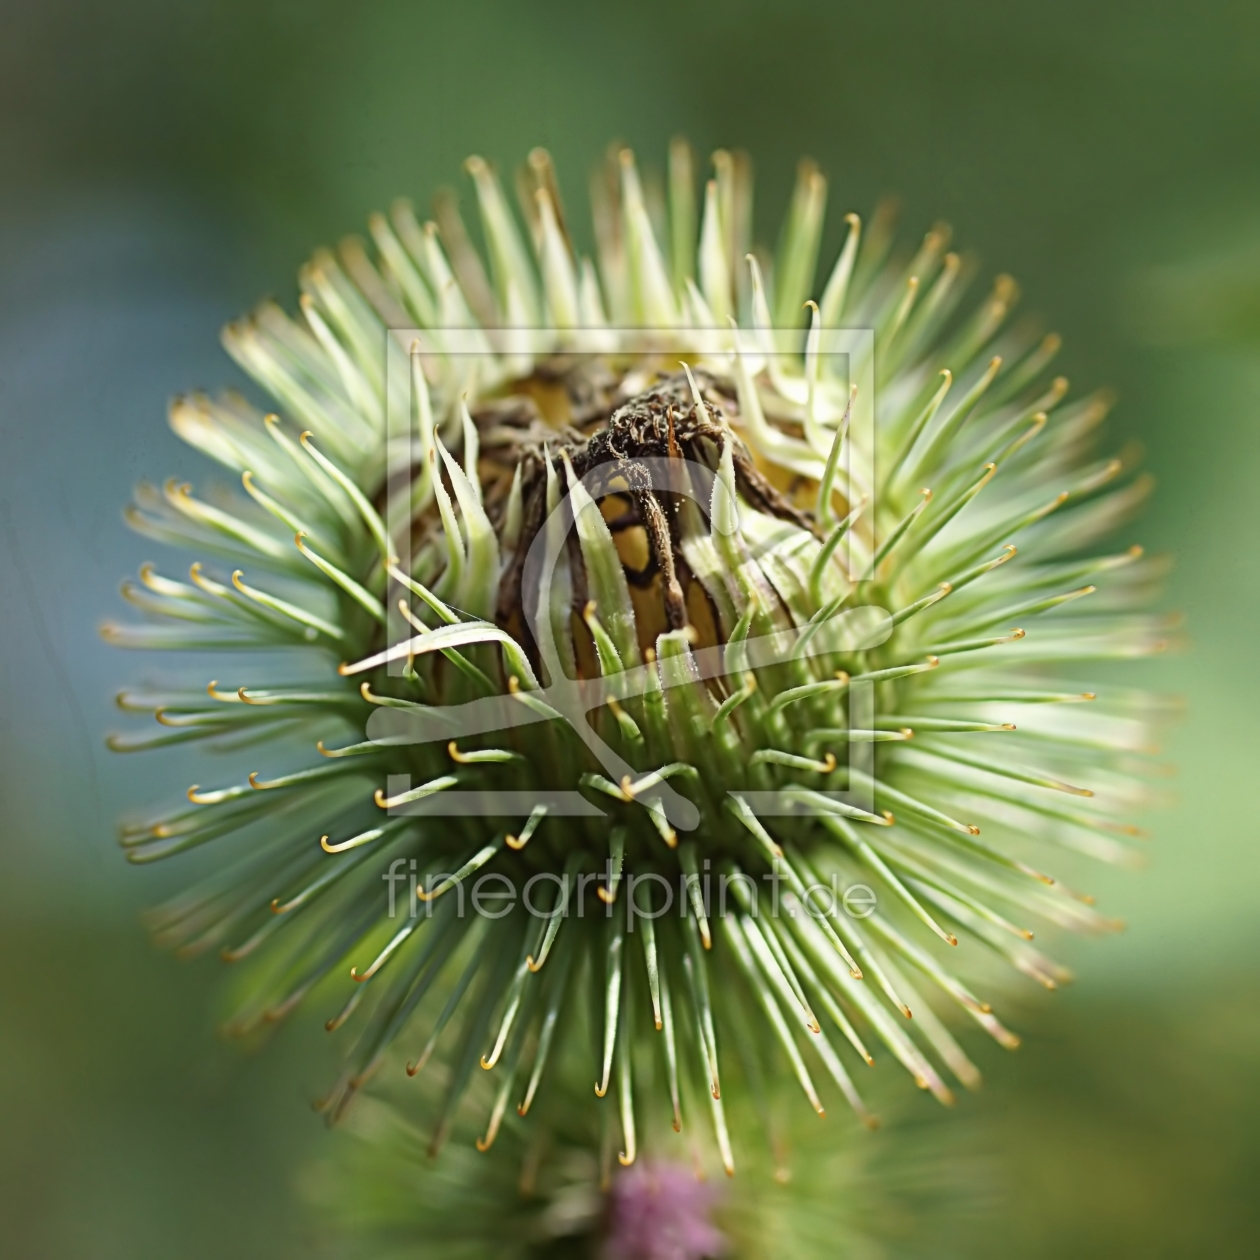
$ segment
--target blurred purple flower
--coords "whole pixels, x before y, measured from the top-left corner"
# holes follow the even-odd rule
[[[709,1218],[720,1192],[712,1186],[698,1180],[690,1170],[677,1164],[638,1165],[620,1174],[611,1189],[608,1233],[603,1260],[701,1260],[726,1253],[726,1239]]]

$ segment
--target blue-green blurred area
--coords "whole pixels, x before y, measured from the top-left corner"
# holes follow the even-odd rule
[[[1160,489],[1133,539],[1179,554],[1168,602],[1187,611],[1190,653],[1143,668],[1144,680],[1187,697],[1187,717],[1166,748],[1180,768],[1175,806],[1152,820],[1151,868],[1142,875],[1099,873],[1092,890],[1131,926],[1123,938],[1069,947],[1077,986],[1011,1012],[1027,1038],[1018,1056],[984,1055],[988,1090],[961,1103],[993,1158],[998,1207],[971,1225],[924,1216],[910,1249],[940,1255],[1254,1255],[1260,1222],[1253,1186],[1260,1171],[1259,843],[1254,802],[1260,681],[1253,644],[1260,604],[1253,489],[1260,477],[1260,8],[1182,3],[752,4],[369,4],[45,0],[3,7],[0,52],[0,950],[0,1254],[37,1258],[313,1255],[322,1245],[293,1191],[296,1170],[332,1139],[304,1105],[328,1077],[331,1053],[304,1027],[251,1056],[214,1038],[214,966],[183,966],[148,949],[137,915],[185,872],[127,869],[112,842],[116,814],[191,783],[190,758],[176,750],[134,761],[103,751],[118,685],[173,666],[106,650],[95,626],[117,610],[116,582],[154,551],[123,528],[119,510],[136,479],[212,475],[164,426],[165,400],[178,389],[240,382],[216,341],[219,326],[266,291],[291,301],[296,264],[401,192],[422,202],[476,150],[510,168],[536,143],[554,152],[571,204],[609,139],[628,141],[649,164],[680,131],[699,147],[746,146],[756,161],[761,233],[774,231],[800,154],[815,156],[831,179],[832,249],[841,213],[899,194],[907,233],[944,217],[991,271],[1013,271],[1033,306],[1068,338],[1062,366],[1078,388],[1117,387],[1113,440],[1140,439]]]

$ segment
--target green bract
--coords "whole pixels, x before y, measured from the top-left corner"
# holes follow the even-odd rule
[[[827,184],[806,164],[774,260],[751,251],[749,164],[724,152],[698,206],[687,147],[675,145],[660,205],[623,151],[595,185],[595,261],[577,251],[547,155],[535,151],[519,176],[520,222],[486,163],[471,159],[486,256],[472,246],[449,197],[423,226],[404,202],[370,222],[374,251],[351,239],[305,266],[298,319],[268,302],[225,330],[225,347],[278,404],[268,416],[237,395],[180,397],[170,412],[177,433],[239,477],[245,493],[209,502],[178,482],[140,492],[128,520],[145,535],[198,554],[187,580],[142,572],[123,592],[145,620],[105,630],[110,641],[141,648],[280,650],[271,682],[251,656],[247,678],[119,697],[123,708],[156,716],[158,731],[113,739],[120,750],[196,740],[256,748],[262,770],[125,826],[127,856],[144,863],[212,842],[227,851],[215,874],[153,916],[159,940],[258,969],[236,1029],[279,1019],[315,990],[341,1004],[328,1027],[360,1030],[326,1106],[337,1115],[399,1038],[415,1073],[436,1054],[447,1074],[432,1141],[439,1146],[474,1074],[498,1078],[479,1146],[490,1145],[509,1106],[527,1115],[552,1063],[587,1073],[625,1163],[666,1125],[707,1129],[728,1172],[735,1162],[723,1099],[788,1072],[820,1114],[831,1090],[869,1120],[849,1072],[885,1049],[942,1101],[979,1074],[926,994],[1010,1047],[1017,1041],[952,963],[994,954],[1051,989],[1066,973],[1029,943],[1041,923],[1088,931],[1114,926],[1054,876],[1074,852],[1121,863],[1132,855],[1155,700],[1115,688],[1095,700],[1085,667],[1162,650],[1168,634],[1159,619],[1139,612],[1161,572],[1138,548],[1094,556],[1089,549],[1133,512],[1148,489],[1122,462],[1089,455],[1105,401],[1064,402],[1066,381],[1045,379],[1059,340],[1008,322],[1015,284],[1003,277],[975,309],[962,306],[967,268],[937,227],[910,258],[895,254],[885,215],[864,230],[854,215],[834,267],[816,283]]]

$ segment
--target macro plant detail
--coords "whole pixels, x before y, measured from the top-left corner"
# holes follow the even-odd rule
[[[700,1256],[879,1255],[904,1228],[905,1220],[944,1207],[951,1223],[980,1208],[993,1173],[949,1115],[921,1117],[929,1123],[899,1129],[893,1141],[872,1141],[862,1129],[840,1135],[804,1107],[777,1110],[776,1149],[756,1141],[741,1150],[738,1180],[698,1179],[690,1158],[667,1162],[646,1151],[633,1165],[606,1178],[601,1166],[598,1125],[586,1098],[589,1087],[576,1073],[572,1081],[557,1078],[547,1095],[565,1094],[564,1105],[551,1111],[543,1159],[538,1125],[520,1122],[510,1109],[491,1157],[478,1153],[471,1136],[479,1107],[467,1107],[462,1125],[438,1159],[426,1158],[430,1136],[406,1094],[442,1088],[436,1078],[385,1083],[388,1100],[373,1092],[360,1100],[342,1128],[343,1140],[325,1145],[301,1178],[302,1196],[331,1233],[349,1237],[381,1257],[460,1254],[527,1260],[541,1256],[595,1256],[640,1260],[699,1260]],[[728,1099],[733,1132],[758,1124],[749,1099],[737,1091]],[[494,1092],[489,1074],[479,1073],[469,1090],[487,1105]],[[944,1125],[950,1125],[949,1158],[941,1157]],[[790,1174],[781,1162],[786,1150],[792,1153]]]
[[[1034,927],[1104,932],[1115,925],[1056,873],[1076,854],[1125,864],[1139,848],[1132,815],[1154,800],[1146,761],[1159,702],[1110,685],[1096,697],[1083,668],[1162,651],[1170,628],[1145,611],[1163,568],[1136,547],[1096,555],[1092,549],[1139,508],[1150,486],[1127,463],[1092,453],[1106,398],[1066,402],[1067,382],[1047,373],[1060,341],[1011,319],[1016,285],[1004,276],[974,308],[964,302],[971,268],[937,226],[908,258],[895,250],[889,216],[850,217],[838,259],[817,278],[827,183],[804,163],[775,255],[754,250],[749,163],[724,152],[698,198],[690,149],[677,144],[660,193],[622,150],[594,180],[594,259],[576,247],[549,158],[535,150],[518,177],[519,220],[489,165],[470,159],[485,249],[479,251],[449,196],[423,226],[404,202],[370,221],[372,249],[351,238],[302,269],[299,317],[267,302],[224,331],[224,346],[279,407],[268,415],[237,394],[177,398],[169,418],[178,435],[239,477],[242,492],[203,499],[179,481],[141,489],[127,519],[144,535],[197,554],[186,580],[145,565],[123,594],[145,620],[104,630],[120,646],[249,652],[248,678],[126,692],[119,705],[156,719],[159,730],[110,740],[121,751],[193,741],[258,750],[266,766],[239,783],[189,788],[186,803],[129,820],[121,837],[130,861],[146,863],[211,843],[228,851],[217,870],[152,915],[158,941],[255,969],[235,1030],[277,1022],[309,996],[337,997],[328,1027],[361,1029],[324,1107],[335,1118],[401,1041],[413,1076],[437,1058],[446,1069],[431,1141],[440,1148],[477,1072],[498,1075],[478,1147],[545,1102],[547,1069],[592,1076],[605,1157],[627,1163],[667,1128],[706,1129],[728,1173],[735,1163],[726,1081],[756,1102],[786,1069],[819,1115],[832,1089],[871,1124],[853,1076],[885,1051],[943,1102],[980,1075],[926,992],[1009,1048],[1018,1041],[963,975],[991,955],[1051,989],[1068,973],[1032,944]],[[527,802],[487,814],[448,801]],[[447,728],[468,713],[489,715],[466,737]]]

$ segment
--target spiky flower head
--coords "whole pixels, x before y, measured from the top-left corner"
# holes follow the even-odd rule
[[[894,1113],[889,1131],[876,1137],[855,1126],[841,1132],[822,1123],[805,1107],[776,1106],[772,1143],[748,1145],[736,1184],[728,1183],[702,1148],[679,1149],[671,1159],[647,1154],[628,1169],[617,1167],[613,1131],[600,1135],[598,1114],[585,1104],[586,1078],[554,1076],[545,1098],[554,1123],[545,1130],[509,1111],[491,1157],[475,1151],[479,1106],[488,1105],[496,1087],[486,1073],[471,1082],[471,1100],[440,1159],[428,1157],[429,1134],[416,1119],[415,1091],[438,1097],[445,1083],[428,1073],[414,1081],[389,1081],[357,1104],[333,1142],[320,1145],[297,1179],[300,1193],[324,1228],[325,1242],[344,1237],[348,1254],[386,1257],[522,1260],[566,1256],[619,1260],[698,1260],[702,1257],[794,1258],[901,1254],[909,1241],[961,1229],[993,1206],[995,1170],[977,1148],[976,1131],[964,1118],[927,1113],[906,1124],[912,1101],[896,1080],[884,1079],[884,1100]],[[750,1121],[751,1096],[740,1090],[727,1100],[734,1129]]]
[[[1091,551],[1146,495],[1123,461],[1090,456],[1105,399],[1066,403],[1067,381],[1046,374],[1060,341],[1009,321],[1016,285],[1004,276],[975,307],[963,301],[970,269],[937,226],[909,258],[893,250],[888,216],[850,217],[840,254],[815,288],[827,184],[805,163],[774,260],[752,250],[750,164],[723,152],[698,204],[689,149],[676,144],[659,196],[623,150],[594,182],[594,261],[570,232],[549,158],[536,150],[519,174],[520,223],[488,164],[471,159],[485,259],[447,196],[423,226],[404,202],[370,221],[374,250],[352,238],[304,267],[297,318],[269,301],[224,331],[226,349],[277,403],[271,415],[236,394],[177,398],[170,419],[179,435],[240,477],[245,492],[208,501],[180,481],[141,491],[128,519],[145,535],[198,554],[186,580],[145,567],[124,593],[146,621],[105,631],[122,646],[250,652],[242,678],[126,694],[119,703],[157,718],[158,732],[113,740],[123,750],[194,740],[256,749],[260,768],[243,782],[188,789],[188,801],[125,826],[128,858],[145,863],[211,843],[226,851],[216,873],[153,916],[159,940],[258,969],[236,1029],[277,1021],[314,991],[339,1003],[327,1026],[361,1028],[326,1106],[336,1116],[401,1037],[414,1074],[435,1055],[450,1073],[432,1130],[440,1147],[474,1074],[499,1077],[479,1146],[492,1144],[508,1106],[529,1113],[550,1062],[588,1073],[626,1164],[660,1120],[708,1131],[728,1172],[735,1161],[723,1100],[788,1073],[818,1113],[833,1087],[869,1122],[849,1070],[883,1048],[943,1102],[979,1074],[926,993],[1009,1047],[1017,1040],[962,976],[992,954],[1052,989],[1066,972],[1030,944],[1035,926],[1102,931],[1113,925],[1056,876],[1073,852],[1122,863],[1131,856],[1153,700],[1115,688],[1096,701],[1086,667],[1161,650],[1166,629],[1139,611],[1160,571],[1140,550]]]

